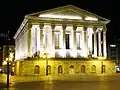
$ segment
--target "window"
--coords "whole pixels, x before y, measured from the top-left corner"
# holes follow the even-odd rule
[[[58,67],[58,74],[61,73],[63,73],[63,70],[61,65],[59,66]]]
[[[40,68],[37,64],[34,69],[34,74],[39,74],[40,72]]]
[[[105,73],[106,66],[104,65],[102,65],[101,69],[101,73]]]
[[[83,64],[81,67],[81,73],[85,73],[85,66]]]
[[[65,34],[65,41],[66,49],[70,49],[70,39],[69,41],[70,37],[69,34]]]
[[[93,64],[91,68],[92,72],[92,73],[96,73],[96,66],[94,65]]]
[[[51,66],[49,65],[47,66],[48,72],[48,74],[51,74]]]
[[[59,33],[55,33],[55,49],[59,49]]]
[[[71,64],[69,74],[74,74],[74,66],[72,65]]]

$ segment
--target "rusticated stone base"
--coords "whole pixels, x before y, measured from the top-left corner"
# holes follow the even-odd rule
[[[114,74],[116,72],[115,67],[115,63],[111,60],[77,60],[73,59],[75,60],[70,59],[46,59],[46,60],[44,59],[36,59],[28,60],[29,59],[25,60],[16,61],[15,68],[15,74],[18,75],[46,75],[46,68],[47,60],[48,60],[48,66],[49,66],[48,70],[48,74],[51,75],[61,75],[65,74],[63,75],[69,74],[74,75],[78,75],[95,74],[99,74],[103,73],[108,74]]]

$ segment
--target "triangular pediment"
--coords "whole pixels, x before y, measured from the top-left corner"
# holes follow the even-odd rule
[[[89,20],[93,21],[91,20],[96,21],[108,21],[109,23],[109,20],[99,16],[95,14],[89,12],[85,10],[79,8],[72,5],[69,5],[65,6],[52,9],[39,12],[27,15],[30,16],[32,16],[40,18],[55,18],[66,19],[70,19],[85,20]]]

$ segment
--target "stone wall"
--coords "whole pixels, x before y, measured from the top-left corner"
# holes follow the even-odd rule
[[[48,61],[48,65],[51,66],[51,75],[58,75],[58,65],[59,67],[61,64],[62,68],[62,73],[59,73],[60,74],[74,74],[72,75],[76,74],[74,75],[89,74],[101,74],[102,72],[102,65],[105,65],[105,72],[103,72],[107,74],[111,74],[115,73],[115,63],[113,61],[109,60],[70,60],[72,59],[68,60],[69,59],[65,60],[55,60],[49,59]],[[46,73],[46,60],[41,60],[35,59],[37,60],[30,60],[18,61],[20,62],[16,61],[16,69],[15,69],[17,73],[15,74],[18,75],[45,75]],[[35,66],[39,66],[39,74],[35,74]],[[82,66],[83,64],[85,67],[85,72],[84,72],[81,70]],[[96,66],[94,68],[96,69],[93,69],[92,65]]]

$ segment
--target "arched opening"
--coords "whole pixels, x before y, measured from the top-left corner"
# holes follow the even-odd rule
[[[40,68],[37,64],[34,69],[34,74],[39,74],[40,72]]]
[[[83,64],[81,67],[81,73],[85,73],[85,66]]]
[[[51,73],[51,66],[49,65],[47,66],[48,72],[49,76]]]
[[[71,64],[69,74],[74,74],[74,66],[72,65]]]
[[[102,65],[101,69],[101,73],[105,73],[106,69],[106,66],[104,65]]]
[[[58,67],[58,74],[63,73],[63,69],[61,65],[59,66]]]
[[[92,73],[96,73],[96,66],[94,65],[92,65],[91,68]]]

